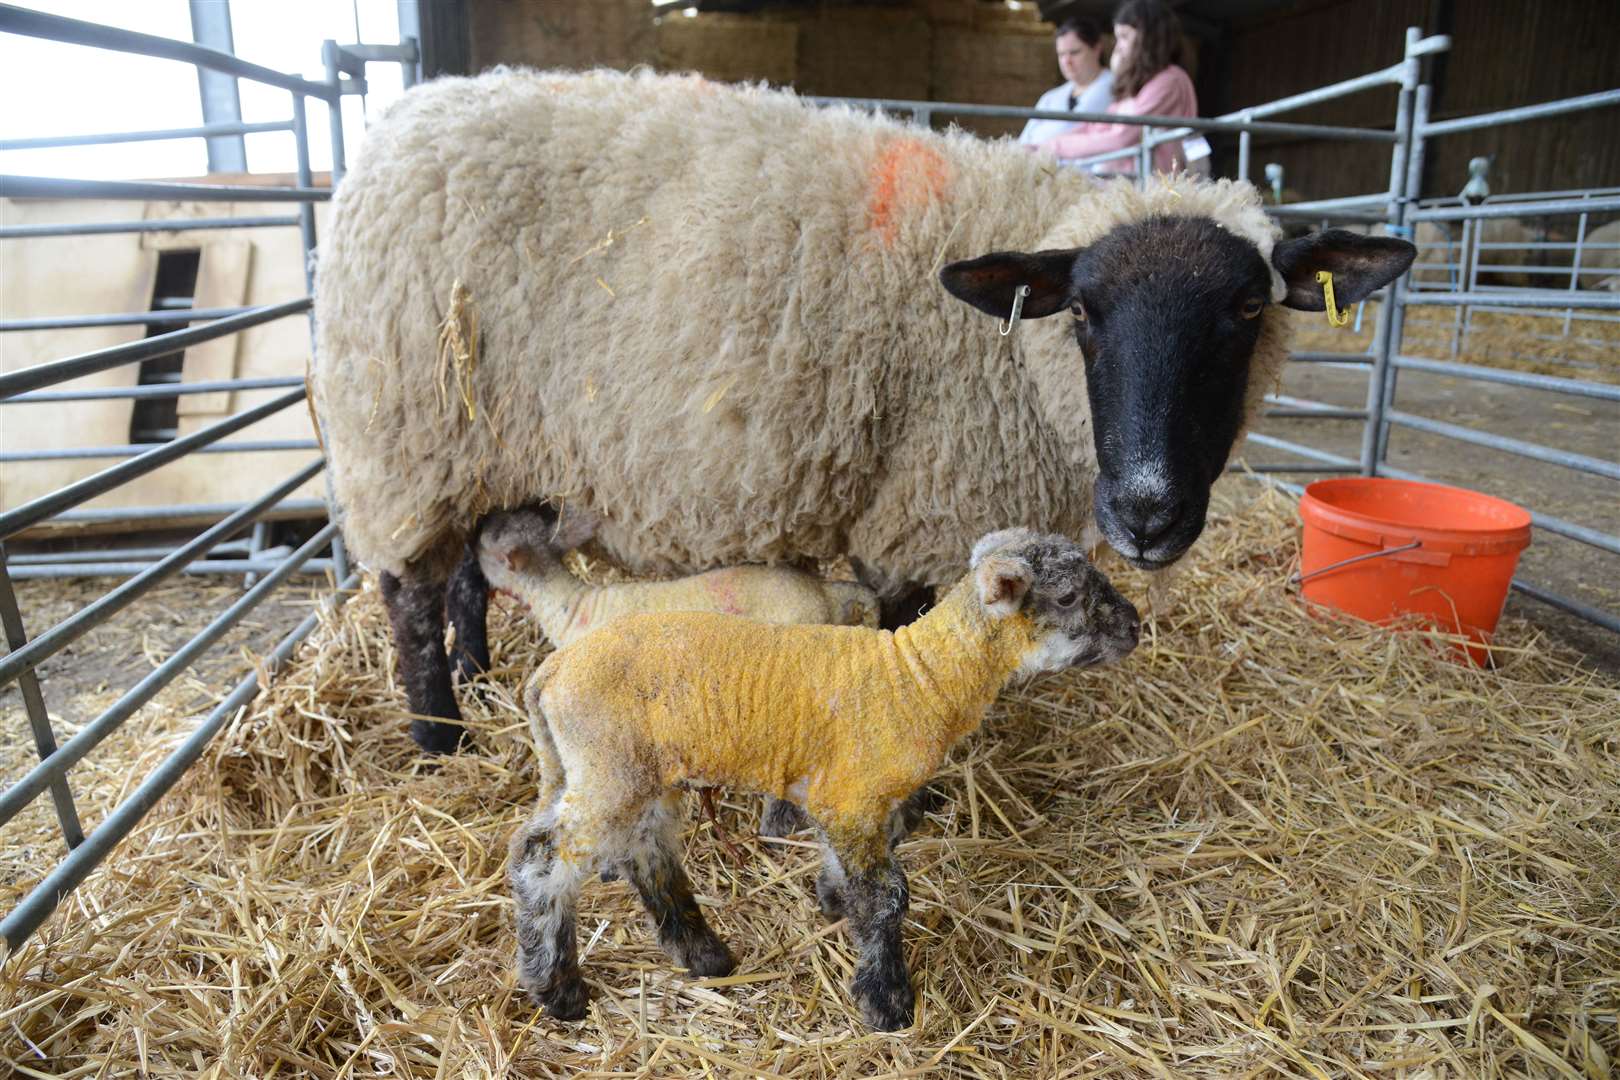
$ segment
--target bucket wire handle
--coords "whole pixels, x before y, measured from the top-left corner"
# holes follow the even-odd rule
[[[1421,541],[1415,540],[1408,544],[1348,558],[1313,571],[1308,574],[1302,575],[1295,573],[1288,580],[1288,585],[1292,587],[1301,585],[1306,581],[1348,565],[1412,550],[1421,547]]]

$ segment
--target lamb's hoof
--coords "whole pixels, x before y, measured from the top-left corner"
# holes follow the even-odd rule
[[[770,798],[762,815],[759,831],[761,836],[768,837],[781,838],[810,827],[810,821],[806,813],[798,806],[788,801]]]
[[[710,934],[689,944],[676,959],[678,965],[687,969],[691,978],[710,978],[728,976],[735,969],[736,963],[727,946],[718,936]]]
[[[825,869],[817,876],[816,887],[816,894],[819,907],[823,916],[830,921],[836,921],[844,917],[845,911],[843,890],[839,884],[832,880],[831,876]]]
[[[572,978],[561,980],[547,991],[530,991],[530,998],[543,1007],[549,1016],[560,1021],[578,1021],[586,1016],[589,997],[588,991],[582,978],[575,974]]]
[[[874,1030],[890,1032],[902,1030],[911,1027],[914,1021],[915,995],[908,983],[902,983],[897,986],[878,989],[864,993],[856,992],[863,1021]]]
[[[465,748],[470,744],[470,738],[466,729],[458,724],[417,719],[410,723],[410,733],[414,742],[425,752],[439,754],[453,753]]]

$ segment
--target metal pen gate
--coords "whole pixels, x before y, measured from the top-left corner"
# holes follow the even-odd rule
[[[258,692],[258,672],[247,673],[174,752],[87,836],[80,829],[67,771],[296,571],[328,569],[338,584],[332,604],[358,583],[331,523],[282,559],[208,560],[322,469],[319,458],[249,503],[161,508],[218,517],[218,523],[171,552],[139,551],[140,563],[75,563],[52,567],[0,557],[0,611],[10,651],[0,658],[0,687],[17,680],[41,762],[0,795],[0,826],[48,789],[70,853],[0,923],[9,947],[18,947],[177,781],[234,713]],[[1620,210],[1620,191],[1605,189],[1460,204],[1416,199],[1426,141],[1457,132],[1620,104],[1620,90],[1443,122],[1429,120],[1429,89],[1419,81],[1421,57],[1449,49],[1447,37],[1426,37],[1409,29],[1402,59],[1386,69],[1212,119],[1053,112],[986,105],[861,99],[809,99],[909,114],[926,126],[935,114],[1125,122],[1144,127],[1142,146],[1087,159],[1089,164],[1134,157],[1139,182],[1145,182],[1154,146],[1198,132],[1233,133],[1238,138],[1238,176],[1249,178],[1253,135],[1276,134],[1382,144],[1391,154],[1389,188],[1369,195],[1272,207],[1278,218],[1379,225],[1405,236],[1420,222],[1477,222],[1504,215],[1581,215],[1580,251],[1587,215]],[[400,62],[409,86],[417,57],[413,39],[394,46],[324,46],[326,78],[318,83],[242,61],[227,52],[0,5],[0,31],[171,59],[288,90],[292,117],[273,124],[210,124],[200,128],[0,143],[0,150],[34,145],[292,131],[298,148],[298,186],[270,188],[0,177],[0,194],[84,198],[170,198],[290,202],[296,215],[0,229],[0,238],[159,229],[300,227],[307,294],[316,239],[313,204],[332,195],[311,181],[305,108],[308,98],[326,103],[331,113],[334,186],[343,175],[341,96],[363,92],[366,62]],[[1574,311],[1620,312],[1620,295],[1577,291],[1579,258],[1568,289],[1492,289],[1477,283],[1480,242],[1474,235],[1471,272],[1444,289],[1422,288],[1404,278],[1383,291],[1371,349],[1362,353],[1295,351],[1292,362],[1354,366],[1368,375],[1365,408],[1346,409],[1319,402],[1272,395],[1268,416],[1363,421],[1358,459],[1254,432],[1248,440],[1299,460],[1254,467],[1266,473],[1353,473],[1418,478],[1384,460],[1391,427],[1419,430],[1608,478],[1620,480],[1620,464],[1425,418],[1396,408],[1397,375],[1404,369],[1618,402],[1620,386],[1458,363],[1402,355],[1402,325],[1409,305],[1441,305],[1553,312],[1568,325]],[[131,324],[203,324],[0,376],[0,408],[98,396],[161,397],[226,390],[284,389],[288,392],[191,434],[155,446],[94,447],[77,455],[125,459],[92,476],[0,515],[0,541],[44,520],[133,521],[151,513],[75,510],[85,501],[193,452],[256,446],[219,441],[262,418],[305,402],[302,379],[238,380],[87,391],[45,391],[44,387],[236,333],[269,321],[311,312],[308,294],[249,309],[191,309],[14,321],[0,330]],[[40,693],[35,666],[186,568],[264,575],[202,631],[76,734],[58,747]],[[11,577],[44,573],[134,574],[128,580],[60,624],[28,640],[11,585]],[[1386,130],[1280,122],[1265,118],[1384,85],[1400,88],[1394,126]],[[1620,537],[1536,511],[1536,526],[1611,554],[1620,554]],[[1518,579],[1514,588],[1618,633],[1620,617]],[[273,673],[317,623],[313,614],[279,642],[265,664]],[[313,439],[259,447],[316,450]],[[330,560],[317,556],[330,543]]]
[[[0,324],[0,332],[97,326],[181,324],[181,329],[0,375],[0,409],[100,398],[152,399],[249,390],[286,391],[204,428],[160,443],[14,452],[0,459],[13,462],[76,458],[123,459],[97,473],[0,514],[0,612],[9,651],[0,657],[0,687],[17,681],[40,762],[0,795],[0,826],[48,790],[69,852],[0,923],[0,935],[15,950],[177,781],[240,707],[259,693],[259,673],[248,672],[182,743],[87,835],[81,825],[67,776],[69,770],[297,572],[330,572],[338,586],[327,603],[339,603],[356,585],[336,525],[328,522],[303,544],[279,557],[263,549],[256,523],[273,510],[324,513],[324,502],[287,498],[325,468],[319,457],[248,503],[152,507],[138,511],[77,509],[81,504],[192,453],[303,450],[318,454],[317,439],[221,441],[262,419],[304,405],[307,393],[301,377],[196,381],[101,389],[45,390],[65,381],[137,363],[284,318],[311,314],[316,203],[331,199],[332,188],[313,186],[306,107],[310,99],[326,104],[330,116],[334,186],[344,173],[342,97],[366,92],[364,75],[367,62],[399,63],[407,87],[414,83],[418,52],[412,37],[390,46],[323,44],[324,80],[318,82],[243,61],[229,52],[0,4],[0,32],[172,60],[288,91],[291,116],[275,123],[209,123],[201,127],[0,142],[0,151],[36,147],[291,132],[297,149],[297,186],[270,187],[0,176],[0,195],[12,198],[93,199],[181,199],[197,202],[272,202],[293,204],[295,214],[0,227],[0,240],[140,232],[296,227],[300,230],[305,295],[251,308],[165,310],[16,320]],[[35,668],[181,571],[252,575],[254,583],[202,630],[69,739],[57,745]],[[7,554],[4,541],[41,522],[126,523],[173,517],[218,518],[217,522],[174,550],[144,549],[120,552],[118,561],[69,561]],[[29,638],[12,586],[13,578],[72,574],[130,575],[126,581],[59,624]],[[288,633],[264,661],[273,673],[317,624],[316,613]],[[254,529],[247,560],[208,558],[243,550],[232,538]]]

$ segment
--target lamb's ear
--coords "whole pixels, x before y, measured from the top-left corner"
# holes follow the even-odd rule
[[[974,568],[975,582],[980,600],[989,614],[996,618],[1006,617],[1017,611],[1032,582],[1032,571],[1027,563],[1016,557],[993,555],[986,558]]]
[[[600,519],[582,505],[566,504],[554,520],[548,538],[549,546],[556,551],[566,551],[577,547],[593,537],[600,526]]]
[[[1082,248],[1032,253],[999,252],[947,265],[940,272],[941,283],[955,297],[986,313],[1005,319],[1010,318],[1016,288],[1027,284],[1031,291],[1022,304],[1021,317],[1040,318],[1054,314],[1070,305],[1071,275],[1075,260]]]
[[[1012,544],[1031,535],[1030,530],[1022,527],[1015,527],[994,532],[987,534],[974,544],[970,557],[970,567],[976,567],[987,554]]]
[[[1336,303],[1342,308],[1358,302],[1407,271],[1416,256],[1416,249],[1410,242],[1390,237],[1365,236],[1338,229],[1329,229],[1292,240],[1280,242],[1273,247],[1272,264],[1284,280],[1287,292],[1282,304],[1301,311],[1322,311],[1325,307],[1322,284],[1317,281],[1317,273],[1324,270],[1332,272]]]

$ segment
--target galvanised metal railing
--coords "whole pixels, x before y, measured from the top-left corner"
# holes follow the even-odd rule
[[[189,736],[87,835],[69,785],[69,770],[196,661],[290,577],[301,572],[331,573],[338,586],[326,603],[334,606],[356,585],[336,525],[329,522],[295,550],[267,548],[266,515],[324,516],[325,501],[289,497],[325,469],[319,456],[251,501],[237,504],[193,504],[121,509],[87,509],[81,504],[190,454],[320,449],[316,439],[224,440],[262,419],[305,405],[307,393],[302,377],[246,378],[108,388],[51,390],[63,382],[147,360],[287,317],[312,317],[312,257],[316,242],[314,204],[331,198],[332,188],[314,186],[308,147],[306,100],[324,102],[330,111],[334,186],[344,173],[341,97],[365,92],[366,62],[399,63],[407,86],[414,82],[418,48],[411,38],[393,46],[323,44],[326,78],[318,82],[250,63],[216,49],[0,4],[0,32],[168,59],[285,89],[290,95],[291,117],[274,123],[228,123],[137,132],[0,141],[0,151],[39,147],[291,132],[297,149],[297,186],[276,187],[0,176],[0,197],[66,199],[131,199],[295,203],[295,214],[0,227],[0,241],[119,233],[298,226],[306,295],[260,306],[47,317],[0,321],[0,332],[122,325],[176,326],[147,338],[0,375],[0,409],[85,400],[175,398],[188,394],[272,390],[287,391],[189,434],[158,443],[5,452],[0,463],[87,458],[123,459],[83,479],[0,513],[0,615],[9,651],[0,657],[0,687],[17,682],[40,762],[0,794],[0,827],[48,790],[68,853],[0,923],[0,935],[15,950],[106,856],[173,785],[238,709],[259,692],[259,672],[250,670]],[[37,667],[178,573],[248,573],[253,584],[204,628],[60,746],[42,696]],[[177,518],[213,519],[216,523],[173,550],[160,547],[28,556],[10,554],[3,542],[40,523],[126,526]],[[30,638],[11,583],[16,578],[91,574],[128,576],[121,584],[70,617]],[[273,673],[317,624],[317,613],[287,634],[266,660]],[[234,539],[251,528],[252,540]]]
[[[1391,465],[1385,460],[1390,429],[1403,428],[1608,479],[1620,479],[1620,463],[1415,415],[1395,407],[1399,371],[1409,370],[1605,401],[1620,400],[1620,387],[1599,382],[1540,375],[1460,362],[1456,346],[1450,363],[1405,355],[1401,349],[1407,308],[1427,305],[1456,306],[1462,328],[1477,307],[1510,312],[1542,312],[1565,319],[1565,333],[1578,310],[1589,320],[1608,320],[1620,311],[1620,295],[1578,288],[1580,263],[1550,271],[1565,276],[1562,290],[1481,285],[1479,275],[1500,269],[1480,262],[1479,251],[1512,245],[1482,242],[1477,223],[1488,219],[1566,215],[1580,218],[1574,253],[1597,249],[1585,243],[1588,215],[1620,211],[1620,188],[1598,188],[1531,196],[1495,196],[1468,205],[1457,199],[1418,201],[1427,141],[1448,134],[1620,106],[1620,89],[1445,121],[1430,121],[1430,87],[1421,83],[1421,57],[1450,50],[1450,39],[1409,28],[1401,60],[1388,68],[1213,118],[1133,116],[907,100],[811,98],[817,104],[841,104],[905,115],[928,127],[936,115],[1050,119],[1135,125],[1144,129],[1139,145],[1065,163],[1083,168],[1133,158],[1136,183],[1148,180],[1154,147],[1200,132],[1238,134],[1237,178],[1250,179],[1252,135],[1272,133],[1335,140],[1388,144],[1391,155],[1388,187],[1380,192],[1268,207],[1278,219],[1382,226],[1391,234],[1410,238],[1418,222],[1465,223],[1472,258],[1458,260],[1459,274],[1443,289],[1412,281],[1409,274],[1368,299],[1380,301],[1371,349],[1357,352],[1294,351],[1290,361],[1365,369],[1367,374],[1366,407],[1357,409],[1279,395],[1268,395],[1266,417],[1362,422],[1361,453],[1355,458],[1258,432],[1247,432],[1247,442],[1297,458],[1289,462],[1230,466],[1233,471],[1378,475],[1420,480],[1424,477]],[[1264,119],[1387,85],[1398,87],[1396,114],[1389,130],[1286,123]],[[1611,554],[1620,554],[1620,536],[1536,510],[1529,506],[1536,527]],[[1620,634],[1620,616],[1516,577],[1515,590]]]

